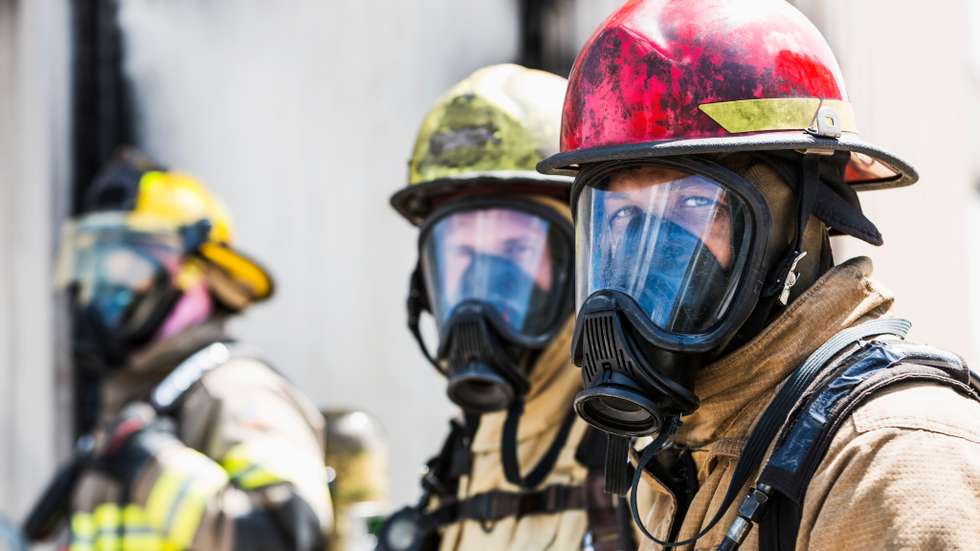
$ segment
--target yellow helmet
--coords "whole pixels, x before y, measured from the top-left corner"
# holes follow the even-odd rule
[[[233,248],[233,224],[226,206],[199,181],[187,175],[157,166],[134,150],[125,150],[100,176],[83,198],[82,215],[110,211],[123,211],[133,223],[144,225],[148,222],[184,229],[207,229],[189,262],[191,266],[202,271],[215,297],[232,310],[239,310],[251,303],[267,299],[272,295],[274,287],[272,276],[259,263]]]

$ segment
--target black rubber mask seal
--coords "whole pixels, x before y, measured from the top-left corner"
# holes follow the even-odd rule
[[[577,203],[585,187],[599,185],[612,173],[625,168],[648,166],[661,167],[706,176],[737,196],[747,207],[752,234],[744,260],[735,268],[740,270],[738,282],[730,299],[730,304],[720,320],[706,331],[695,333],[675,333],[664,330],[653,323],[635,301],[620,301],[622,312],[640,335],[653,346],[666,350],[685,353],[705,353],[722,348],[735,334],[752,313],[758,302],[768,275],[763,264],[768,244],[769,229],[772,223],[769,208],[762,193],[750,182],[736,173],[718,164],[702,158],[682,157],[678,158],[607,162],[588,166],[580,171],[573,185],[571,200],[572,212],[577,224]],[[586,298],[586,303],[591,297],[609,290],[600,288]],[[576,325],[576,342],[581,329]]]

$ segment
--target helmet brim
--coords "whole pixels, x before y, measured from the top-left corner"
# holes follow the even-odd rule
[[[414,225],[419,226],[436,207],[438,199],[456,194],[482,191],[481,188],[491,191],[524,195],[543,195],[556,198],[566,204],[569,202],[573,179],[569,176],[544,174],[527,170],[510,170],[506,171],[478,172],[468,173],[413,184],[401,189],[391,196],[390,204],[399,214]]]
[[[223,243],[210,242],[201,246],[200,251],[201,256],[219,269],[239,286],[247,295],[247,299],[249,303],[264,301],[270,298],[274,294],[275,286],[274,279],[268,270],[260,263],[242,252]]]
[[[582,164],[598,162],[689,155],[731,153],[750,151],[811,150],[826,151],[848,151],[853,154],[850,166],[855,174],[866,174],[870,177],[858,179],[848,179],[847,183],[857,191],[866,191],[910,186],[918,180],[918,175],[914,168],[894,155],[862,140],[856,134],[844,133],[838,138],[827,138],[803,132],[770,132],[740,136],[716,137],[598,147],[558,153],[541,161],[536,167],[542,174],[574,176]],[[867,160],[858,159],[855,154],[871,158]]]

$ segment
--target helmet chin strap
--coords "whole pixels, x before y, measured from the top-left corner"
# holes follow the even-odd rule
[[[800,172],[799,184],[796,195],[796,224],[794,238],[784,255],[769,272],[756,308],[731,341],[723,350],[730,350],[747,342],[761,331],[788,305],[791,291],[801,277],[797,266],[809,254],[823,254],[818,251],[806,251],[804,245],[805,230],[813,211],[819,184],[819,172],[820,156],[813,154],[803,154],[799,164]]]

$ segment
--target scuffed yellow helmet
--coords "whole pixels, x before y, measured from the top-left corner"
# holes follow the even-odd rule
[[[431,211],[438,198],[466,191],[474,191],[491,187],[502,191],[551,196],[564,202],[568,201],[571,177],[542,175],[536,171],[536,163],[558,151],[561,109],[566,87],[565,79],[550,73],[513,64],[500,64],[479,69],[452,88],[436,102],[421,124],[409,163],[408,186],[391,196],[391,205],[412,223],[419,224]]]

